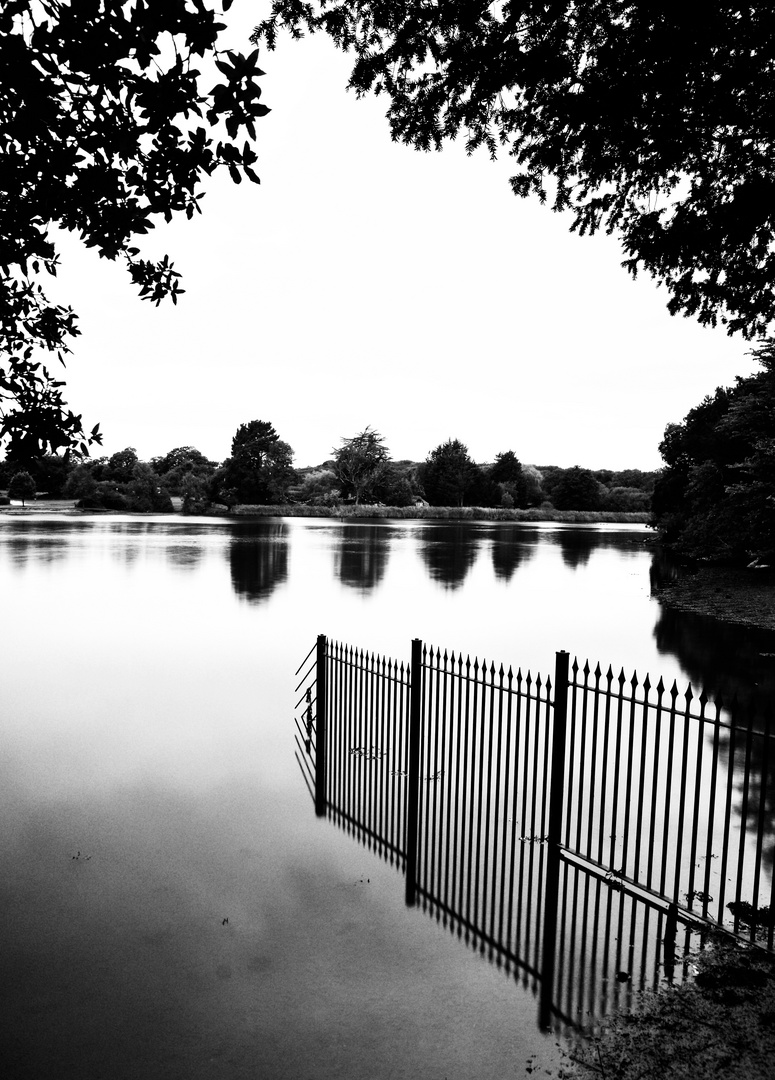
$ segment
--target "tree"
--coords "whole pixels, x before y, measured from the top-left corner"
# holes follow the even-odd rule
[[[494,462],[489,471],[489,479],[498,486],[500,500],[504,505],[508,505],[507,499],[511,500],[511,506],[523,507],[527,506],[527,486],[522,466],[513,451],[509,450],[502,453],[498,453]]]
[[[430,453],[420,469],[420,478],[427,498],[431,505],[462,506],[466,497],[479,479],[479,469],[470,457],[466,446],[458,440],[450,440],[438,446]]]
[[[21,500],[23,507],[27,499],[34,499],[36,492],[36,486],[33,478],[28,471],[21,471],[14,474],[11,479],[8,490],[9,497],[15,499]]]
[[[225,489],[233,489],[236,493],[238,502],[254,504],[274,504],[284,501],[288,488],[295,478],[292,462],[293,452],[291,447],[280,439],[272,424],[261,420],[254,420],[239,427],[232,441],[232,457],[225,462],[221,486]]]
[[[549,492],[552,503],[557,510],[582,510],[587,511],[600,509],[601,504],[601,489],[593,473],[589,470],[575,466],[569,469],[558,469],[553,476]]]
[[[3,161],[0,233],[0,439],[8,440],[10,453],[31,459],[62,448],[84,454],[101,439],[98,424],[87,434],[80,419],[64,403],[62,387],[36,355],[38,349],[62,361],[79,329],[73,309],[49,302],[40,283],[41,274],[55,274],[59,260],[51,228],[75,231],[105,259],[123,259],[140,296],[157,304],[167,296],[175,302],[180,291],[179,277],[167,255],[156,263],[143,258],[132,242],[152,229],[156,220],[200,212],[201,180],[224,167],[236,183],[246,176],[255,183],[255,121],[269,111],[259,100],[257,50],[246,56],[217,47],[223,24],[205,0],[126,4],[88,0],[67,6],[55,0],[6,0],[0,11],[0,151]],[[222,80],[205,92],[199,61],[213,59]],[[232,0],[220,0],[225,11]]]
[[[410,0],[387,3],[376,0],[274,0],[271,15],[256,28],[252,39],[274,49],[278,33],[327,32],[341,49],[355,54],[349,85],[358,95],[385,94],[393,139],[426,151],[464,134],[469,152],[483,146],[493,158],[502,146],[516,162],[511,185],[517,196],[533,195],[573,214],[572,229],[582,234],[603,230],[619,233],[626,255],[624,266],[633,277],[642,269],[665,284],[670,294],[669,309],[750,337],[762,334],[775,315],[775,130],[771,122],[772,42],[775,38],[775,7],[765,0],[742,4],[724,0],[705,6],[601,0],[483,2]]]
[[[689,557],[736,561],[759,559],[770,563],[775,557],[775,343],[769,341],[752,350],[763,369],[748,378],[738,378],[734,387],[719,389],[691,410],[680,424],[668,424],[660,449],[666,468],[656,483],[652,503],[653,520],[663,541]]]
[[[211,477],[217,468],[216,463],[209,460],[194,447],[186,446],[173,449],[163,456],[152,458],[150,464],[165,488],[173,494],[183,494],[183,489],[191,480],[196,479],[203,483]]]
[[[333,450],[334,460],[334,470],[344,498],[354,498],[356,504],[375,498],[375,491],[385,472],[389,459],[389,455],[383,436],[368,425],[363,431],[349,439],[342,439],[340,447]]]
[[[102,478],[119,483],[128,483],[133,478],[134,472],[139,463],[138,457],[135,448],[129,447],[115,453],[109,458],[105,467],[102,471]]]
[[[155,512],[168,513],[172,511],[173,507],[168,491],[160,485],[158,478],[150,466],[144,463],[137,462],[132,469],[131,479],[127,482],[125,491],[128,501],[128,508],[134,512]]]

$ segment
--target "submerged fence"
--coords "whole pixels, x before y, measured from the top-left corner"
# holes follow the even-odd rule
[[[553,1018],[575,1024],[583,1014],[599,1015],[633,990],[671,977],[694,934],[717,926],[773,950],[774,746],[771,712],[761,717],[664,686],[570,663],[567,653],[557,653],[553,678],[518,673],[413,642],[408,665],[319,637],[302,667],[298,756],[320,816],[327,815],[404,871],[407,904],[419,903],[435,917],[540,993],[540,1020],[547,1027]]]

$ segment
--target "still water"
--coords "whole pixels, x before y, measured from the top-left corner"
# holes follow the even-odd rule
[[[773,635],[719,630],[708,620],[665,612],[651,595],[650,579],[667,571],[655,558],[645,528],[385,522],[361,525],[324,520],[215,521],[211,519],[35,516],[0,517],[0,590],[2,878],[0,885],[2,1056],[8,1076],[139,1077],[394,1077],[453,1078],[522,1076],[532,1055],[552,1068],[555,1044],[537,1029],[535,997],[417,911],[404,909],[401,878],[373,854],[314,814],[293,754],[293,673],[319,633],[406,660],[412,639],[551,675],[558,648],[613,668],[713,688],[771,691]]]

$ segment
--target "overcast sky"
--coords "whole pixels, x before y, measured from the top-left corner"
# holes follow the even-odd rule
[[[327,38],[282,42],[275,53],[261,52],[263,100],[273,111],[258,124],[259,186],[218,177],[208,183],[201,218],[159,227],[142,248],[147,257],[169,253],[184,278],[181,302],[157,307],[138,299],[123,268],[104,262],[66,236],[53,295],[76,307],[82,332],[67,366],[68,400],[89,426],[100,421],[108,454],[131,444],[143,459],[189,444],[218,461],[227,456],[238,424],[254,419],[268,420],[294,449],[297,466],[321,463],[341,440],[371,425],[383,434],[393,457],[421,460],[440,442],[459,437],[480,463],[509,448],[525,463],[649,469],[661,465],[657,448],[667,422],[676,421],[716,387],[753,370],[746,342],[667,313],[667,292],[645,277],[634,282],[620,266],[622,254],[614,237],[580,238],[568,232],[568,219],[510,193],[508,160],[492,164],[484,155],[467,158],[459,145],[426,155],[392,143],[380,99],[358,100],[345,90],[350,65]],[[244,2],[233,7],[230,43],[248,52],[247,35],[269,5]]]

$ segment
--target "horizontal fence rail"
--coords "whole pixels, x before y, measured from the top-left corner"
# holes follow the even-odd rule
[[[307,668],[297,687],[297,759],[320,816],[326,815],[404,873],[407,904],[416,904],[539,995],[539,1023],[587,1026],[628,1001],[634,991],[687,974],[686,955],[715,926],[773,951],[773,855],[775,851],[775,745],[771,712],[758,717],[673,687],[570,662],[567,653],[557,653],[553,679],[412,642],[411,663],[403,663],[321,637],[298,671]]]
[[[572,705],[569,727],[563,847],[604,870],[615,883],[628,883],[668,901],[687,916],[697,916],[773,950],[773,817],[775,813],[772,778],[775,756],[771,713],[759,721],[752,712],[694,695],[690,687],[682,695],[674,682],[668,691],[660,679],[653,688],[647,675],[640,685],[636,675],[629,679],[573,663],[570,686]]]

